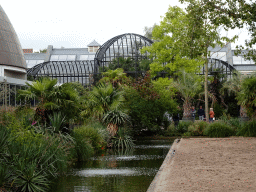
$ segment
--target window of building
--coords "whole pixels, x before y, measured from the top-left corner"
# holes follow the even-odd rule
[[[246,60],[246,59],[242,57],[241,59],[241,63],[244,64],[251,64],[250,60]]]
[[[37,60],[26,60],[28,61],[27,64],[27,68],[31,68],[35,66],[37,64]]]
[[[75,61],[76,59],[76,55],[68,55],[67,57],[67,61]]]
[[[87,60],[88,59],[88,55],[80,55],[80,60]]]
[[[241,64],[242,63],[242,59],[241,56],[233,56],[233,64]]]
[[[93,47],[89,47],[89,52],[93,52]]]
[[[42,63],[45,61],[43,60],[37,60],[37,64]]]
[[[97,46],[96,46],[94,47],[93,48],[93,52],[98,52],[96,51],[100,48]]]
[[[227,61],[226,54],[226,52],[211,52],[211,53],[210,57],[216,59],[222,60],[223,61]]]
[[[67,55],[59,55],[59,57],[58,61],[66,61],[67,59]]]
[[[96,55],[88,55],[88,59],[86,60],[94,60],[95,56]]]
[[[59,55],[51,55],[50,61],[58,61],[59,57]]]

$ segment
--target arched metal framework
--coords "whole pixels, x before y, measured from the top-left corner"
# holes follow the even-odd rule
[[[32,76],[34,78],[48,76],[46,77],[56,78],[58,79],[58,83],[62,84],[63,83],[80,81],[79,82],[84,85],[89,85],[93,83],[93,81],[94,61],[87,60],[85,61],[57,61],[45,62],[37,65],[27,71],[28,76]]]
[[[223,78],[224,78],[224,76],[226,77],[231,76],[234,70],[236,70],[233,66],[226,62],[218,59],[208,58],[208,71],[209,75],[213,75],[214,73],[218,73],[218,72],[224,75]],[[204,75],[205,73],[205,67],[204,65],[202,69],[201,67],[201,70],[200,75]]]
[[[126,33],[115,37],[109,40],[102,45],[96,53],[94,60],[74,61],[52,61],[39,64],[35,66],[27,71],[27,75],[35,78],[47,76],[53,78],[57,78],[59,84],[70,82],[78,81],[85,86],[91,85],[95,81],[99,78],[98,74],[105,69],[110,66],[114,64],[115,67],[123,67],[121,63],[122,59],[130,59],[129,65],[131,70],[125,70],[126,73],[143,73],[146,71],[139,66],[142,60],[149,60],[148,53],[141,54],[140,49],[145,46],[150,46],[153,42],[145,37],[140,35],[130,33]],[[219,72],[226,76],[232,75],[232,71],[236,69],[226,62],[218,59],[213,59],[209,58],[208,61],[209,75]],[[200,75],[204,75],[205,71],[204,67],[200,66]],[[162,74],[164,77],[167,73],[163,72]]]
[[[153,42],[147,38],[143,36],[136,34],[131,33],[127,33],[125,34],[119,35],[115,37],[114,37],[103,44],[96,53],[94,61],[95,61],[95,73],[96,73],[100,72],[99,68],[102,68],[103,72],[105,67],[109,67],[110,65],[114,63],[118,67],[120,67],[119,58],[121,58],[125,59],[129,58],[131,59],[134,71],[138,72],[138,62],[144,59],[148,59],[148,53],[141,54],[140,49],[145,46],[150,46]],[[130,71],[124,70],[129,73]]]

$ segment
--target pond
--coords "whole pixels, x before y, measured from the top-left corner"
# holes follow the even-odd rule
[[[123,150],[109,150],[98,156],[93,157],[85,162],[75,164],[68,172],[66,176],[59,177],[51,192],[74,192],[97,192],[101,191],[108,192],[145,192],[154,178],[169,150],[174,140],[174,139],[170,140],[155,140],[137,141],[134,149],[122,151]]]

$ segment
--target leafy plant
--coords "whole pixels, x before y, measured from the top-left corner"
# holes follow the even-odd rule
[[[51,127],[53,127],[54,132],[58,132],[57,133],[63,129],[64,127],[63,128],[66,118],[65,120],[65,116],[62,115],[61,112],[54,112],[52,116],[49,116],[50,121],[51,125]]]
[[[81,160],[81,161],[86,159],[105,146],[104,134],[103,134],[102,130],[92,127],[94,126],[86,125],[88,126],[84,126],[76,127],[73,131],[73,135],[75,142],[75,149],[79,160]]]
[[[256,135],[256,119],[254,119],[250,121],[245,123],[244,124],[240,129],[238,129],[237,135],[240,136],[251,137],[255,137]]]
[[[125,128],[120,128],[117,133],[117,136],[113,138],[113,146],[116,148],[123,148],[121,149],[128,148],[132,148],[134,147],[134,143],[131,136],[129,135],[128,134]]]
[[[197,121],[192,124],[190,126],[189,124],[188,131],[189,132],[192,134],[190,135],[197,136],[203,135],[204,130],[207,128],[208,124],[207,122],[203,121]]]
[[[209,125],[204,131],[204,135],[206,135],[212,137],[226,137],[234,135],[234,130],[224,122],[222,121],[217,121],[219,122],[215,122],[210,124]]]

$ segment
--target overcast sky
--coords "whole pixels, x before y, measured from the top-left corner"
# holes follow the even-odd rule
[[[9,18],[20,40],[22,48],[32,48],[35,50],[43,49],[52,44],[54,48],[59,48],[62,46],[66,48],[76,48],[87,47],[88,44],[95,39],[98,43],[102,44],[114,36],[126,33],[134,33],[144,35],[143,30],[145,26],[150,26],[161,21],[161,16],[164,16],[167,11],[169,6],[177,5],[184,8],[185,6],[180,4],[177,0],[160,0],[156,1],[142,0],[131,0],[127,1],[115,0],[71,0],[67,1],[63,0],[45,0],[41,1],[29,0],[2,0],[1,5]],[[242,43],[247,36],[247,32],[243,31],[234,32],[242,37],[238,43]]]

